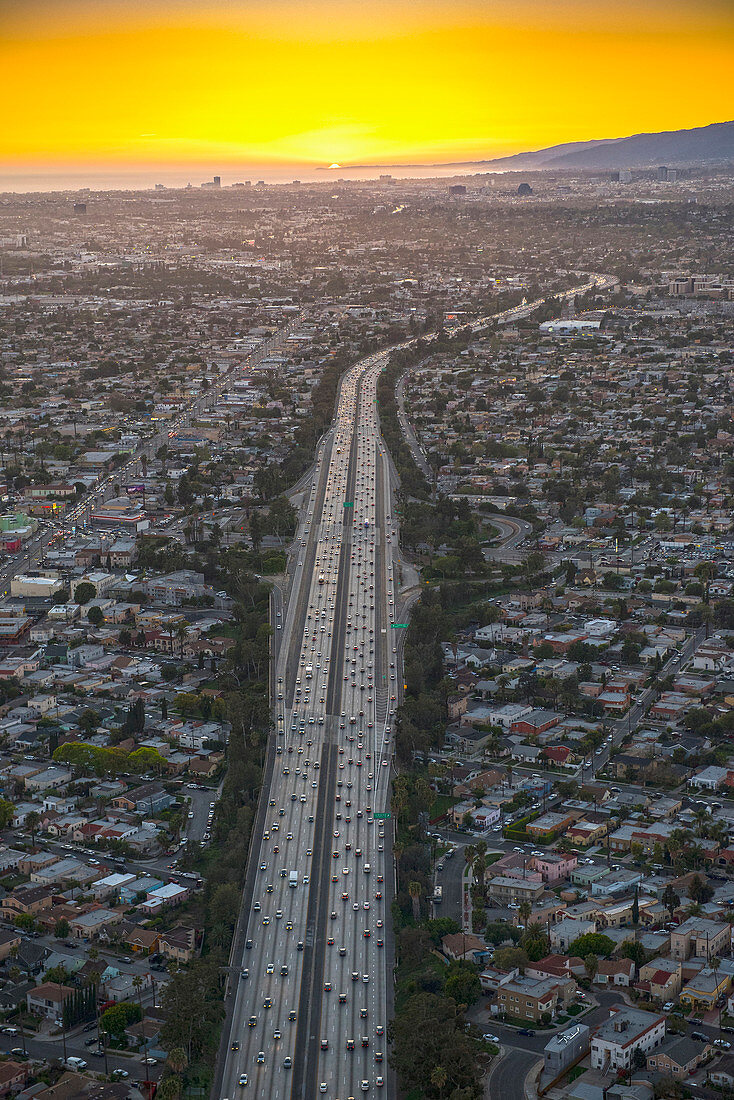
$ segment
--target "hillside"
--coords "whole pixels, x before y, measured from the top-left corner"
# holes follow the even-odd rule
[[[610,139],[560,145],[480,163],[489,167],[520,170],[555,168],[604,168],[609,169],[643,167],[660,164],[679,165],[711,161],[734,160],[734,120],[691,129],[636,135],[618,139]]]

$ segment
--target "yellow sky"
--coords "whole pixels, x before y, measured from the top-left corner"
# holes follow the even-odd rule
[[[734,117],[734,4],[723,0],[507,0],[344,0],[220,2],[117,0],[0,0],[0,60],[4,105],[0,136],[0,162],[8,166],[83,163],[312,163],[465,159],[574,140],[695,126]]]

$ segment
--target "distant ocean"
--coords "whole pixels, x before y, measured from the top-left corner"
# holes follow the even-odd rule
[[[203,182],[212,180],[215,173],[220,175],[222,188],[238,183],[290,184],[297,180],[303,183],[332,183],[341,179],[368,181],[386,175],[399,179],[447,178],[481,173],[485,170],[479,165],[450,165],[363,166],[355,168],[321,169],[310,166],[222,166],[216,169],[208,165],[160,169],[144,166],[128,170],[105,167],[73,170],[50,169],[45,171],[36,168],[13,171],[0,169],[0,193],[75,192],[87,189],[93,191],[153,189],[157,183],[170,188],[184,188],[189,184],[197,190]]]

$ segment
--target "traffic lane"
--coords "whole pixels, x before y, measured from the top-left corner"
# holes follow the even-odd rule
[[[130,1082],[144,1079],[146,1067],[151,1080],[158,1080],[163,1068],[161,1062],[147,1067],[142,1066],[142,1055],[122,1056],[108,1048],[107,1057],[107,1064],[111,1070],[116,1069],[126,1070],[130,1076]],[[34,1038],[26,1034],[25,1048],[28,1052],[31,1061],[50,1061],[55,1059],[64,1060],[64,1047],[62,1037],[46,1040]],[[79,1057],[88,1062],[90,1069],[97,1072],[104,1071],[105,1062],[103,1055],[96,1055],[78,1038],[66,1038],[66,1056]],[[21,1034],[14,1036],[0,1036],[0,1053],[12,1057],[11,1051],[15,1048],[21,1048],[23,1044]]]
[[[493,1100],[500,1097],[504,1100],[525,1100],[525,1083],[526,1077],[539,1060],[537,1053],[524,1052],[519,1050],[513,1050],[504,1056],[491,1067],[485,1086],[485,1096]]]

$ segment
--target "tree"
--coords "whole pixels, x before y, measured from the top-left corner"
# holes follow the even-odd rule
[[[106,620],[102,610],[99,606],[95,605],[87,611],[87,618],[90,623],[95,626],[99,626]]]
[[[688,891],[688,895],[691,900],[697,904],[702,905],[707,903],[714,896],[714,888],[699,874],[695,874],[691,880]]]
[[[100,1018],[101,1025],[107,1033],[119,1038],[123,1035],[126,1028],[132,1023],[138,1022],[142,1017],[140,1006],[132,1002],[122,1001],[112,1006],[103,1012]]]
[[[0,798],[0,829],[6,829],[12,824],[15,814],[15,807],[13,803],[4,798]]]
[[[518,914],[523,924],[527,926],[527,924],[532,912],[532,906],[530,902],[525,900],[520,903],[519,907]]]
[[[611,955],[615,946],[614,941],[609,937],[601,933],[586,933],[573,941],[568,948],[568,955],[583,957],[592,954],[605,957]]]
[[[408,886],[408,891],[411,899],[414,919],[417,924],[420,920],[420,899],[422,891],[422,887],[420,883],[415,881],[411,881]]]
[[[680,898],[673,888],[671,884],[667,884],[661,898],[662,903],[668,911],[671,919],[672,920],[676,911],[680,904]]]
[[[68,939],[70,928],[68,921],[62,918],[62,919],[58,921],[54,929],[54,936],[59,939]]]
[[[86,604],[92,599],[96,597],[97,593],[96,587],[90,582],[83,581],[78,584],[74,590],[74,599],[77,604],[82,605]]]
[[[462,1100],[479,1100],[482,1094],[474,1045],[464,1029],[464,1018],[453,999],[429,993],[421,992],[410,997],[393,1021],[393,1039],[391,1061],[399,1076],[401,1088],[405,1092],[415,1089],[421,1091],[426,1100],[444,1100],[444,1082],[449,1082],[452,1089],[450,1096]],[[443,1072],[432,1077],[439,1067]]]
[[[450,965],[444,984],[444,995],[451,997],[459,1004],[469,1006],[473,1004],[478,1000],[481,993],[481,983],[474,967],[470,964],[460,961]]]
[[[529,961],[528,956],[524,949],[517,947],[506,947],[499,948],[494,952],[493,963],[496,967],[502,970],[510,970],[518,968],[523,972]]]
[[[598,969],[598,957],[594,954],[588,954],[584,959],[584,966],[588,977],[590,981],[593,981]]]
[[[35,848],[35,834],[41,820],[40,815],[37,811],[32,810],[26,815],[25,824],[31,836],[32,847],[33,845]]]

